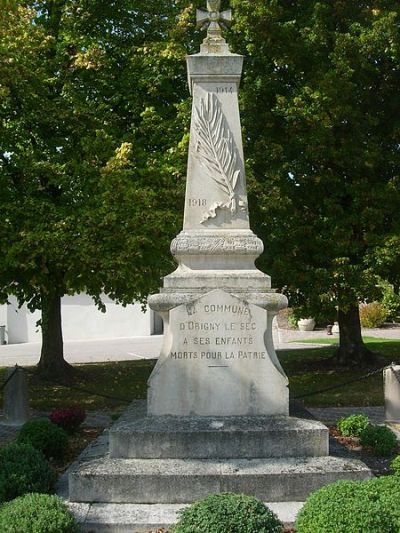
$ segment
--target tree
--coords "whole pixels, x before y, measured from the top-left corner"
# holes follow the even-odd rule
[[[0,298],[5,302],[9,294],[15,294],[21,304],[26,302],[31,310],[41,309],[43,345],[38,370],[45,377],[62,378],[70,372],[63,355],[60,302],[62,296],[85,290],[102,306],[99,295],[104,292],[120,302],[144,301],[146,296],[157,287],[160,277],[171,268],[168,251],[169,243],[179,226],[184,181],[188,104],[180,98],[187,83],[182,42],[184,18],[177,19],[178,5],[151,0],[145,3],[131,0],[81,2],[76,0],[47,0],[38,2],[11,2],[0,12],[0,162],[1,168],[0,223]],[[169,48],[163,43],[168,36]]]
[[[242,93],[242,110],[252,198],[251,210],[255,224],[266,245],[263,266],[281,287],[286,286],[293,303],[314,312],[322,305],[337,309],[341,335],[337,361],[347,364],[362,364],[371,360],[371,356],[361,340],[358,301],[375,296],[377,275],[398,263],[398,236],[400,232],[400,114],[398,91],[400,80],[400,5],[394,0],[347,2],[341,0],[296,2],[283,0],[231,0],[235,11],[236,49],[247,55]]]

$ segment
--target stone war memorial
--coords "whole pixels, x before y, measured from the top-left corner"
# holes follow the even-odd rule
[[[322,423],[289,415],[289,383],[273,347],[272,322],[275,315],[288,304],[286,298],[272,289],[270,277],[257,269],[253,263],[263,251],[263,244],[250,229],[238,99],[238,93],[244,57],[230,52],[221,30],[231,23],[231,10],[221,11],[221,1],[208,0],[206,10],[197,10],[198,26],[207,30],[200,52],[187,58],[189,88],[193,99],[183,231],[172,241],[171,251],[178,264],[177,270],[165,277],[160,293],[149,297],[149,305],[163,318],[165,334],[160,357],[149,380],[147,406],[133,405],[110,430],[108,454],[81,462],[69,476],[70,501],[90,504],[91,524],[95,531],[142,531],[172,525],[177,508],[213,493],[230,492],[252,494],[273,507],[283,502],[304,502],[310,492],[338,479],[364,479],[372,475],[363,463],[329,455],[328,430]]]

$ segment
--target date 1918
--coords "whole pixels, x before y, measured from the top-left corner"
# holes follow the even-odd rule
[[[207,205],[207,200],[205,199],[188,199],[188,203],[189,207],[206,207]]]

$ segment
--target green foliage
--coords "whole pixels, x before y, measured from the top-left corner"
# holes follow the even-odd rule
[[[376,426],[370,424],[361,434],[360,438],[360,442],[362,446],[371,446],[375,454],[379,456],[386,456],[390,455],[393,451],[397,443],[396,437],[392,431],[386,426]]]
[[[79,533],[80,529],[74,518],[69,512],[66,506],[59,497],[43,494],[27,494],[3,505],[0,509],[0,530],[5,533]]]
[[[13,293],[20,303],[26,302],[31,310],[40,309],[44,314],[43,331],[47,341],[54,333],[47,325],[50,303],[63,295],[86,291],[105,310],[99,296],[103,293],[123,304],[146,300],[147,295],[158,288],[160,277],[173,267],[168,245],[181,226],[184,183],[190,109],[186,78],[183,41],[191,38],[185,31],[190,13],[194,27],[194,11],[186,9],[179,15],[183,2],[122,0],[118,3],[99,0],[83,3],[70,1],[13,2],[0,12],[0,72],[0,210],[2,217],[0,228],[0,302]],[[51,361],[63,355],[60,349],[42,351],[42,357]],[[63,365],[53,365],[53,373],[63,377]]]
[[[255,498],[250,496],[227,493],[211,495],[200,501],[196,502],[180,512],[180,517],[177,524],[173,529],[173,533],[226,533],[230,532],[241,533],[281,533],[283,530],[283,526],[274,513],[267,508],[263,503]]]
[[[394,533],[398,531],[395,526],[393,518],[387,511],[386,504],[377,497],[375,491],[370,491],[368,486],[365,482],[340,481],[328,485],[310,495],[298,516],[296,522],[296,533],[303,533]]]
[[[292,306],[306,306],[308,315],[316,316],[321,306],[334,313],[336,307],[345,310],[364,299],[375,300],[378,296],[377,283],[379,274],[398,279],[400,234],[400,153],[398,149],[399,128],[397,87],[400,81],[400,35],[398,30],[400,4],[393,0],[377,0],[373,7],[366,1],[354,2],[310,0],[306,2],[278,2],[274,0],[231,0],[235,13],[232,39],[236,46],[235,51],[246,54],[245,71],[241,99],[250,193],[249,201],[253,224],[268,251],[258,264],[269,273],[277,286],[284,287]]]
[[[45,457],[59,459],[63,457],[67,450],[69,441],[67,433],[63,429],[46,419],[42,419],[38,420],[32,420],[25,423],[21,428],[17,438],[18,442],[29,444],[43,453]]]
[[[373,478],[364,482],[366,490],[367,490],[370,498],[379,501],[384,507],[384,511],[386,515],[390,516],[394,524],[394,531],[400,531],[400,511],[399,507],[400,491],[400,484],[397,476],[381,476],[383,477]]]
[[[395,321],[400,320],[400,294],[394,292],[393,286],[388,283],[384,283],[382,287],[382,297],[381,302],[387,312],[387,319]]]
[[[55,472],[41,453],[28,444],[17,444],[13,443],[0,450],[0,501],[7,501],[29,492],[51,492],[56,478]]]
[[[400,454],[393,459],[393,460],[390,465],[390,467],[393,473],[398,476],[400,475]]]
[[[387,310],[384,305],[378,302],[373,302],[366,304],[360,304],[360,318],[361,326],[367,328],[378,328],[382,326],[386,320],[388,315]]]
[[[369,420],[367,416],[363,415],[351,415],[344,418],[339,419],[337,423],[337,427],[343,436],[356,437],[360,437],[362,432],[367,428],[369,424]]]

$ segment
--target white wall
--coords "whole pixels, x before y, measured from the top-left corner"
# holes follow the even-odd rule
[[[106,307],[106,314],[99,311],[90,296],[83,294],[72,296],[65,296],[62,300],[62,323],[64,340],[84,340],[152,335],[154,331],[154,314],[148,309],[143,314],[140,304],[130,305],[126,307],[117,304],[106,296],[102,295],[102,300]],[[0,325],[6,325],[7,336],[9,344],[41,341],[41,329],[35,325],[40,318],[40,312],[31,313],[25,305],[19,310],[15,297],[9,297],[10,305],[0,306]]]

